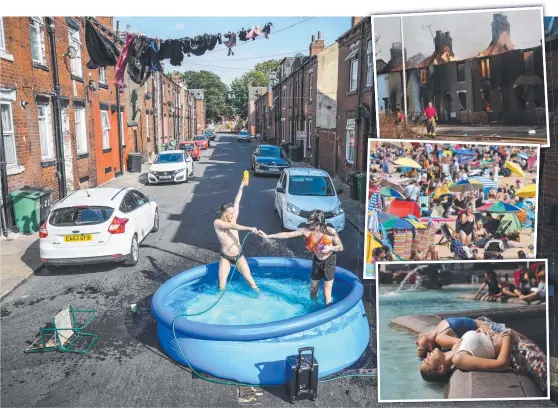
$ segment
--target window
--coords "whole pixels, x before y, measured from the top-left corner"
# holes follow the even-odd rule
[[[71,73],[75,76],[82,78],[83,74],[82,71],[81,50],[80,31],[73,28],[69,28],[69,46],[75,49],[76,53],[76,57],[71,59]]]
[[[427,69],[425,68],[423,68],[419,70],[420,76],[420,84],[423,85],[427,84]]]
[[[51,109],[49,105],[37,105],[38,113],[38,120],[40,140],[41,150],[41,156],[43,161],[54,159],[52,123],[51,116]]]
[[[103,149],[109,149],[110,147],[110,128],[111,130],[109,118],[108,111],[104,110],[101,111],[102,129],[102,137]]]
[[[460,82],[464,82],[465,80],[465,63],[457,63],[457,81]]]
[[[124,130],[124,119],[123,114],[124,113],[120,112],[120,118],[121,130],[122,140],[121,142],[123,147],[126,146],[126,140]]]
[[[100,67],[99,70],[99,82],[105,84],[107,83],[106,76],[106,68],[102,67]]]
[[[7,166],[17,166],[17,159],[15,141],[15,136],[14,131],[12,109],[11,102],[0,101],[0,113],[2,124],[2,135],[4,138],[4,146]]]
[[[307,129],[308,147],[311,148],[311,144],[312,138],[311,139],[312,131],[312,119],[309,119],[308,122]]]
[[[133,192],[129,192],[124,198],[121,204],[120,209],[123,213],[128,213],[134,211],[138,206],[138,204],[134,195],[133,196]]]
[[[352,119],[347,120],[346,133],[346,147],[345,158],[348,163],[353,164],[355,159],[355,145],[356,141],[355,126],[355,121],[356,120]]]
[[[487,58],[481,60],[481,71],[482,77],[483,79],[487,79],[490,78],[490,60]]]
[[[358,86],[358,61],[357,59],[353,59],[350,64],[351,64],[350,69],[350,79],[349,83],[350,87],[349,91],[353,92],[357,90]]]
[[[372,47],[372,42],[370,39],[367,43],[367,76],[366,83],[367,87],[372,85],[373,77],[373,68]]]
[[[30,17],[31,20],[30,25],[31,47],[32,54],[32,58],[33,62],[43,65],[46,65],[45,43],[44,36],[44,24],[41,17]]]
[[[528,74],[533,74],[534,72],[534,64],[533,51],[525,51],[523,54],[525,69],[525,73]]]
[[[3,17],[0,17],[0,50],[6,51],[5,36],[4,32]]]
[[[75,108],[74,112],[75,118],[76,147],[78,154],[82,154],[87,153],[88,149],[87,142],[86,128],[85,117],[85,108]]]
[[[466,91],[458,91],[458,96],[460,104],[460,110],[463,111],[467,110]]]
[[[312,72],[310,73],[309,74],[309,102],[312,103],[313,99],[313,83],[314,73]]]
[[[147,197],[140,192],[138,191],[132,191],[132,196],[133,194],[139,206],[141,206],[147,203],[148,203],[148,201]]]

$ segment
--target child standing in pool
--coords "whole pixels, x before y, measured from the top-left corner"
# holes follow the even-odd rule
[[[258,234],[265,238],[274,239],[285,239],[299,237],[304,237],[306,249],[313,253],[310,294],[312,299],[316,299],[321,280],[324,280],[324,290],[325,306],[329,305],[332,301],[332,290],[336,267],[336,256],[335,252],[343,251],[343,245],[335,229],[328,226],[325,222],[325,213],[321,210],[314,210],[310,214],[307,220],[306,227],[293,231],[268,235],[259,230]]]

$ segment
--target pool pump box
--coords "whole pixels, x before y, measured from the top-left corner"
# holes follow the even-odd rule
[[[318,363],[314,356],[314,347],[299,348],[298,355],[288,356],[286,362],[286,385],[287,393],[292,404],[297,400],[309,399],[314,401],[317,397],[318,377]]]

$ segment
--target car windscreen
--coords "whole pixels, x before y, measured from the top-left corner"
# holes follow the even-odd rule
[[[49,223],[53,226],[71,226],[92,225],[104,223],[110,218],[114,211],[114,208],[99,206],[94,206],[90,207],[74,207],[57,209],[53,211],[49,219]]]
[[[258,156],[269,157],[279,157],[281,156],[281,152],[280,148],[276,147],[260,147],[260,148]]]
[[[240,134],[240,136],[247,136],[250,134],[246,131],[241,131]]]
[[[183,154],[179,153],[170,153],[166,154],[162,154],[158,155],[153,164],[170,163],[178,163],[183,162],[184,158]]]
[[[184,144],[179,146],[181,150],[191,151],[195,149],[195,148],[194,144]]]
[[[196,141],[200,141],[201,139],[201,141],[206,140],[206,137],[204,136],[197,136],[194,138]]]
[[[289,180],[289,194],[300,196],[334,196],[334,188],[329,178],[322,176],[291,176]]]

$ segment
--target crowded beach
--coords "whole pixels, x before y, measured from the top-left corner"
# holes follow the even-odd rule
[[[369,174],[369,195],[367,219],[367,267],[379,261],[466,260],[513,259],[534,259],[537,187],[536,183],[539,151],[536,145],[477,144],[383,141],[370,143]]]

